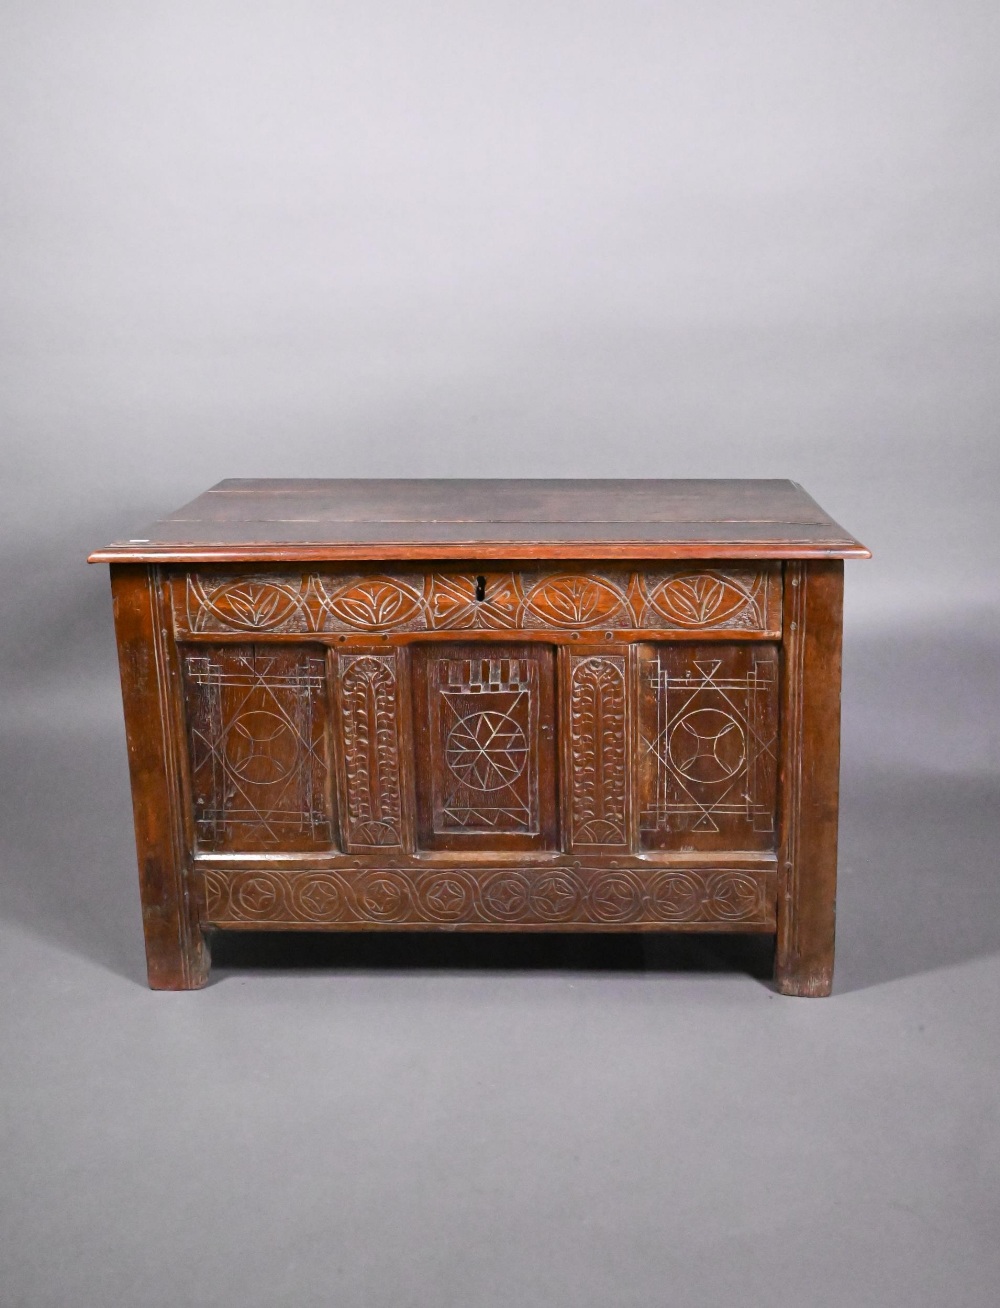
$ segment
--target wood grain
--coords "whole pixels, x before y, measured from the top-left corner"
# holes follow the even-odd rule
[[[153,989],[191,989],[205,985],[210,967],[209,951],[199,925],[199,879],[193,875],[186,853],[187,838],[183,796],[184,751],[179,732],[180,680],[175,651],[166,625],[167,613],[156,569],[147,565],[113,565],[111,579],[131,784],[149,983]]]
[[[784,994],[823,997],[831,992],[834,962],[839,784],[843,563],[833,561],[789,565],[786,573],[785,616],[787,633],[784,651],[781,777],[782,811],[779,862],[780,885],[775,970],[777,985]]]
[[[711,558],[865,557],[870,553],[831,518],[795,482],[776,480],[317,480],[224,481],[172,515],[90,556],[92,561],[153,560],[162,562],[386,559]]]

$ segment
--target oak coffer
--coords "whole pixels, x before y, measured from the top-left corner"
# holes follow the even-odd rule
[[[788,481],[226,480],[144,533],[91,555],[111,567],[150,985],[194,989],[207,981],[211,930],[746,931],[775,936],[775,980],[785,994],[824,995],[831,986],[834,941],[843,558],[869,555],[798,486]]]

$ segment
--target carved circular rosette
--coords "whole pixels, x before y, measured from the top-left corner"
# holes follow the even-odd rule
[[[498,871],[486,877],[481,885],[479,897],[480,905],[485,916],[502,921],[516,921],[524,919],[528,914],[531,889],[530,883],[526,877],[513,871]]]
[[[598,920],[610,923],[631,921],[641,916],[643,905],[643,888],[638,878],[630,872],[618,870],[596,874],[591,886],[589,900],[591,912]]]
[[[371,871],[359,876],[356,883],[355,902],[359,914],[372,920],[387,922],[402,921],[411,909],[410,885],[408,879],[400,873],[392,871]]]
[[[666,921],[696,921],[702,914],[706,889],[703,879],[696,874],[681,870],[661,871],[650,883],[650,901],[656,917]]]
[[[726,871],[712,874],[708,880],[707,906],[712,916],[722,920],[744,920],[757,918],[761,912],[761,899],[760,886],[754,877],[740,871]]]
[[[291,899],[296,918],[318,922],[333,922],[344,916],[347,900],[344,886],[334,874],[327,872],[308,872],[294,878],[291,888]]]
[[[453,922],[472,917],[475,899],[475,881],[463,873],[452,870],[442,870],[420,875],[415,886],[416,896],[422,915],[433,921]]]
[[[565,871],[547,871],[532,879],[530,899],[531,909],[537,917],[545,921],[557,922],[568,921],[577,915],[583,897],[578,878]]]
[[[255,921],[279,920],[285,915],[283,888],[280,878],[266,871],[254,871],[243,874],[230,883],[230,908],[233,918]]]

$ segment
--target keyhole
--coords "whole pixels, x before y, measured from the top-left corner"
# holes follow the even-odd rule
[[[476,602],[480,602],[485,599],[486,587],[486,581],[484,575],[480,575],[476,577],[475,596]]]

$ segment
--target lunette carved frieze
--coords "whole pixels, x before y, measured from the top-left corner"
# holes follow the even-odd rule
[[[680,633],[721,631],[741,635],[776,635],[780,631],[781,565],[764,562],[752,565],[650,567],[640,570],[613,567],[576,571],[537,568],[485,573],[403,572],[396,574],[329,572],[293,572],[244,576],[189,573],[174,584],[175,625],[180,633],[256,632],[285,634],[565,630],[668,630]]]
[[[282,870],[205,870],[203,883],[206,921],[222,927],[256,925],[351,928],[361,924],[433,926],[476,925],[558,926],[693,925],[722,929],[733,925],[767,927],[774,924],[774,886],[771,878],[742,869],[663,869],[647,873],[622,868],[588,869],[443,868],[414,871],[395,867],[382,869],[286,871]]]

